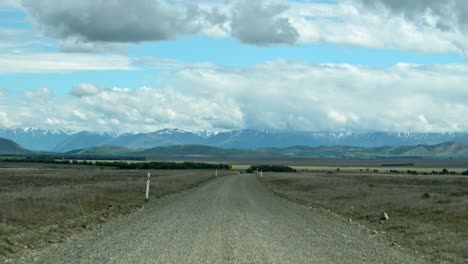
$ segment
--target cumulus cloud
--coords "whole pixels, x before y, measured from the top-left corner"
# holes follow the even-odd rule
[[[240,0],[232,9],[232,14],[231,27],[232,35],[241,41],[246,43],[258,45],[267,45],[279,43],[285,43],[292,44],[296,42],[299,37],[297,30],[292,25],[288,17],[282,16],[289,6],[275,2],[263,1],[256,1]]]
[[[464,31],[468,30],[468,2],[464,0],[449,0],[443,1],[421,0],[406,1],[402,0],[357,0],[367,6],[377,9],[381,8],[385,8],[395,14],[402,14],[411,20],[426,24],[430,26],[433,26],[445,31],[453,31],[460,30]]]
[[[62,51],[99,51],[105,49],[123,48],[125,43],[134,43],[146,41],[157,41],[174,39],[180,35],[193,34],[200,32],[221,31],[226,19],[224,15],[215,8],[204,9],[194,4],[181,4],[173,3],[163,0],[146,0],[131,2],[123,0],[109,1],[97,1],[89,0],[58,3],[54,0],[37,1],[31,0],[23,0],[23,4],[37,23],[38,27],[47,35],[62,40]]]
[[[227,102],[217,102],[195,95],[189,96],[170,88],[162,89],[143,87],[134,89],[124,88],[101,88],[99,93],[88,93],[91,85],[79,85],[80,89],[72,88],[76,91],[81,91],[80,96],[54,97],[49,89],[42,89],[26,92],[21,102],[7,100],[0,107],[0,112],[4,114],[0,118],[0,127],[37,127],[59,129],[97,131],[142,131],[146,132],[169,127],[174,127],[192,129],[203,127],[209,129],[229,129],[243,126],[243,115],[235,104]]]
[[[54,0],[35,1],[31,0],[22,0],[23,5],[42,32],[48,36],[62,40],[61,46],[63,51],[98,51],[125,47],[124,43],[136,43],[146,41],[158,41],[174,39],[182,35],[193,34],[201,34],[213,37],[233,36],[243,42],[251,44],[264,45],[283,43],[294,43],[298,37],[297,31],[291,24],[288,18],[282,15],[287,8],[286,4],[279,4],[270,0],[252,1],[241,0],[228,4],[221,5],[211,4],[198,4],[186,2],[172,2],[164,0],[146,0],[131,2],[123,0],[109,1],[97,1],[89,0],[66,2],[58,2]]]
[[[197,70],[183,70],[179,76],[181,86],[188,86],[206,96],[230,99],[237,103],[244,116],[245,126],[251,128],[264,128],[284,130],[297,130],[316,131],[346,129],[353,131],[450,131],[468,129],[468,124],[463,116],[468,114],[468,92],[463,88],[467,78],[468,69],[467,65],[436,65],[432,66],[401,64],[385,69],[379,69],[343,64],[330,64],[318,65],[286,61],[278,61],[258,65],[249,69]],[[422,121],[421,116],[425,117],[427,122]]]
[[[147,41],[160,41],[171,40],[183,35],[203,35],[216,38],[223,37],[232,37],[246,44],[257,45],[327,43],[354,45],[369,48],[379,48],[438,53],[458,52],[466,55],[468,46],[468,3],[464,0],[433,1],[429,0],[402,1],[384,0],[343,0],[327,3],[322,3],[307,1],[265,0],[252,1],[244,0],[235,0],[218,3],[212,1],[200,2],[157,0],[146,0],[131,2],[123,0],[105,1],[84,0],[58,3],[54,0],[22,0],[23,5],[37,26],[45,35],[60,40],[62,52],[88,52],[121,51],[130,44]]]
[[[0,111],[0,126],[3,127],[14,127],[20,125],[21,123],[15,121],[10,119],[7,113]]]
[[[468,66],[463,64],[430,65],[399,64],[385,69],[343,64],[325,64],[321,65],[279,60],[245,68],[213,67],[183,67],[170,72],[173,88],[98,88],[92,84],[82,84],[73,88],[67,96],[54,96],[52,91],[46,88],[27,92],[21,100],[6,100],[0,97],[1,126],[35,126],[59,129],[111,131],[151,131],[163,128],[174,127],[185,129],[202,129],[215,130],[244,128],[307,131],[335,131],[343,129],[353,131],[439,132],[444,131],[466,131],[468,127],[468,92],[465,88],[468,78]]]
[[[190,19],[180,10],[160,0],[144,0],[136,2],[131,2],[122,0],[112,1],[90,1],[92,0],[78,1],[58,2],[54,0],[37,1],[25,0],[23,3],[47,34],[60,38],[79,37],[87,41],[132,42],[172,39],[180,33],[186,33],[188,30],[188,26],[185,21]]]
[[[443,1],[421,0],[403,1],[405,0],[355,0],[359,7],[370,10],[381,15],[382,19],[403,19],[419,31],[423,31],[426,36],[435,35],[439,40],[448,42],[466,56],[468,47],[467,43],[468,27],[468,2],[464,0],[449,0]]]
[[[92,96],[98,94],[101,90],[100,88],[92,84],[79,84],[79,85],[73,88],[72,89],[70,92],[72,96],[79,97],[79,98],[88,96]]]

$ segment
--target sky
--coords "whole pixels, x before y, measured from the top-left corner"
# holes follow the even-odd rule
[[[124,0],[0,0],[0,128],[35,128],[80,131],[150,132],[166,128],[217,131],[237,129],[260,129],[284,131],[342,131],[361,132],[380,131],[403,132],[468,132],[468,0],[433,1],[429,0],[295,0],[227,0],[223,1],[153,0],[128,1]]]

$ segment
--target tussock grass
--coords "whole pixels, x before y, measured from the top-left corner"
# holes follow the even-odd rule
[[[90,166],[30,164],[8,164],[0,163],[0,258],[11,253],[34,250],[50,243],[57,243],[67,239],[79,230],[86,229],[94,225],[103,223],[116,216],[133,212],[143,205],[147,171],[135,170],[128,171]],[[214,171],[183,170],[185,171],[150,171],[152,175],[150,199],[159,197],[188,188],[210,179],[214,177]],[[220,171],[220,175],[228,173],[225,171]]]
[[[338,174],[330,174],[323,172],[285,174],[267,173],[261,179],[281,196],[312,206],[326,208],[354,221],[358,221],[398,244],[441,257],[446,258],[455,263],[464,263],[468,256],[468,177],[464,176],[440,175],[390,175],[386,173],[376,174],[364,174],[342,171]],[[380,221],[380,215],[384,210],[391,218],[384,222]]]

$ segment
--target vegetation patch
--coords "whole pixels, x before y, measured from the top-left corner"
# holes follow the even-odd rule
[[[104,167],[111,167],[116,169],[131,170],[182,170],[205,169],[231,169],[233,166],[226,164],[217,164],[194,162],[134,162],[116,161],[112,162],[108,161],[93,161],[65,160],[50,159],[32,158],[22,158],[18,159],[14,158],[0,160],[2,162],[25,163],[57,164],[66,165],[72,164],[75,165],[82,165]]]
[[[81,230],[89,229],[106,222],[114,217],[134,212],[143,206],[147,172],[151,172],[150,200],[193,187],[214,178],[215,174],[213,170],[117,170],[110,167],[87,166],[68,164],[18,163],[8,162],[4,163],[0,162],[0,261],[9,254],[34,251],[49,244],[59,243],[68,239]],[[232,173],[227,170],[221,170],[217,173],[220,176]]]
[[[425,175],[402,174],[376,173],[364,173],[348,172],[341,170],[338,174],[329,174],[325,172],[273,173],[265,173],[260,180],[274,192],[280,196],[306,205],[327,208],[351,220],[360,222],[368,227],[371,231],[371,235],[383,236],[396,243],[434,256],[438,259],[445,259],[452,263],[466,263],[468,256],[467,237],[468,211],[463,209],[468,207],[468,178],[450,175],[450,171],[444,169],[437,174]],[[387,214],[388,219],[382,220],[383,211]]]
[[[264,172],[296,172],[296,169],[287,166],[279,165],[253,165],[245,171],[248,173],[259,172],[261,171]]]

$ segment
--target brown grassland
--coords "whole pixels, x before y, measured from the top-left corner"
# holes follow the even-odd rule
[[[431,175],[431,166],[411,167],[411,169],[428,175],[393,174],[386,172],[392,169],[405,170],[407,168],[379,168],[379,173],[375,173],[374,163],[355,167],[343,167],[338,171],[329,164],[322,165],[295,164],[299,173],[264,173],[260,180],[279,196],[310,206],[324,208],[343,216],[345,220],[362,224],[368,227],[371,236],[381,236],[398,245],[439,257],[455,263],[466,263],[468,259],[468,176],[454,175]],[[69,239],[81,231],[96,227],[117,216],[131,213],[144,207],[145,178],[147,171],[137,170],[117,170],[95,166],[15,163],[0,163],[0,258],[16,253],[32,253],[42,247]],[[193,187],[214,178],[214,170],[185,170],[181,171],[152,171],[151,194],[149,200]],[[383,211],[390,215],[388,220],[380,220]],[[453,171],[462,172],[461,166],[453,166]],[[220,171],[220,176],[233,173],[229,171]],[[235,169],[244,169],[248,166],[238,165]]]
[[[37,249],[52,243],[58,243],[68,239],[81,230],[92,228],[103,223],[116,216],[133,212],[144,206],[144,196],[147,171],[128,170],[115,170],[111,168],[103,168],[92,166],[0,163],[0,259],[10,254],[24,252],[34,253]],[[186,170],[182,171],[152,171],[150,199],[159,197],[195,186],[214,178],[214,171],[208,170],[199,171],[195,170]],[[220,170],[219,176],[230,172]]]
[[[273,192],[282,197],[310,206],[324,208],[343,216],[345,220],[362,224],[369,228],[371,235],[382,236],[391,241],[393,245],[398,245],[439,257],[455,263],[468,263],[468,176],[440,175],[416,175],[380,173],[367,173],[342,170],[330,172],[324,171],[289,173],[265,173],[261,179]],[[381,216],[384,211],[388,214],[389,220],[381,220]]]

